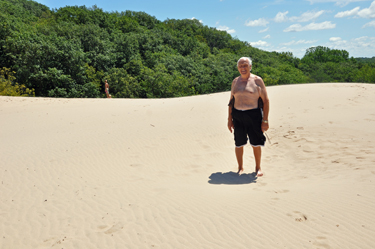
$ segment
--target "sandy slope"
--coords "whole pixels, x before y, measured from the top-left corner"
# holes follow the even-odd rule
[[[245,148],[245,174],[237,177],[233,138],[226,126],[229,92],[200,96],[171,99],[140,100],[136,99],[57,99],[0,97],[0,249],[28,248],[271,248],[375,248],[375,85],[361,84],[308,84],[268,87],[271,104],[269,136],[271,140],[263,150],[263,169],[266,176],[259,178],[253,177],[254,163],[250,145]]]

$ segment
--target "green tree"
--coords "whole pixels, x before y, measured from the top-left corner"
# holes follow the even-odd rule
[[[34,89],[30,89],[26,87],[24,86],[26,85],[21,85],[14,81],[17,79],[13,76],[14,72],[13,72],[8,68],[3,67],[0,71],[0,95],[3,96],[28,96],[34,97],[35,93]]]
[[[108,75],[104,78],[107,79],[110,85],[110,90],[112,97],[119,98],[135,98],[140,96],[141,92],[140,84],[138,83],[137,79],[128,74],[125,69],[121,68],[113,68],[109,70]]]
[[[371,83],[375,83],[375,68],[370,66],[370,65],[367,64],[363,66],[357,71],[357,73],[354,77],[354,81],[356,82]]]
[[[96,6],[71,6],[50,10],[45,6],[29,0],[0,0],[0,65],[15,72],[13,82],[17,82],[29,89],[35,89],[36,96],[71,97],[104,97],[103,80],[109,79],[113,97],[172,97],[226,91],[230,89],[232,80],[239,75],[236,65],[237,60],[243,56],[250,56],[253,60],[253,73],[262,77],[267,85],[330,81],[339,82],[374,82],[373,75],[375,64],[372,59],[350,58],[347,51],[327,48],[321,46],[309,48],[302,59],[296,58],[289,52],[268,52],[253,47],[248,43],[240,40],[223,31],[204,25],[197,20],[184,19],[182,20],[168,19],[163,22],[144,12],[127,11],[121,12],[106,12]]]

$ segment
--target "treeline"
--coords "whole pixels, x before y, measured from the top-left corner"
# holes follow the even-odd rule
[[[362,58],[364,57],[355,58],[356,60],[360,62],[371,63],[375,63],[375,56],[371,58]]]
[[[232,79],[239,75],[235,64],[241,56],[249,56],[253,58],[253,73],[262,77],[267,85],[273,85],[315,82],[375,82],[375,65],[373,61],[363,61],[350,58],[348,52],[341,50],[333,50],[323,47],[309,48],[302,60],[289,53],[266,52],[250,46],[249,44],[232,37],[228,33],[205,26],[197,20],[184,19],[180,20],[168,19],[162,22],[143,12],[126,11],[122,12],[105,12],[97,7],[73,6],[51,10],[46,6],[30,0],[0,0],[0,85],[0,89],[5,89],[11,86],[24,90],[19,93],[39,96],[58,97],[104,97],[104,79],[108,80],[112,97],[125,98],[151,98],[184,96],[217,92],[230,90]]]

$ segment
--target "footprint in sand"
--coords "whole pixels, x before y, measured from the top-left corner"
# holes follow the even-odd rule
[[[303,222],[308,220],[307,216],[298,211],[294,211],[294,213],[293,211],[294,215],[288,213],[287,216],[292,217],[293,217],[296,222]]]
[[[307,218],[304,214],[303,217],[295,218],[295,221],[300,222],[306,221],[307,219]]]
[[[203,148],[206,149],[210,149],[210,146],[206,145],[202,145]]]
[[[45,244],[49,244],[50,246],[51,247],[52,247],[58,244],[61,244],[67,239],[66,235],[64,238],[60,239],[54,237],[49,239],[45,240],[44,241]]]
[[[277,193],[287,193],[290,191],[288,190],[280,190],[276,191],[273,192]]]
[[[199,169],[202,167],[200,165],[192,164],[188,166],[185,166],[185,168],[190,169]]]
[[[319,242],[314,242],[313,245],[318,247],[321,248],[331,248],[328,244]],[[319,238],[318,236],[317,240],[323,240],[323,239],[319,239]],[[324,238],[325,239],[326,238],[322,237],[320,238]]]
[[[295,215],[288,214],[286,215],[293,217],[293,215],[295,218],[294,219],[295,221],[300,222],[307,221],[307,216],[304,214],[298,211],[297,211],[292,212],[296,214]],[[299,216],[297,217],[295,217],[295,216]]]
[[[297,138],[296,133],[295,135],[295,131],[291,130],[287,132],[289,133],[282,136],[285,138],[290,139]]]
[[[114,225],[103,233],[108,234],[112,234],[121,230],[122,228],[123,230],[123,225],[120,223],[118,223]]]
[[[133,167],[137,168],[142,166],[144,165],[140,164],[134,163],[136,164],[130,164],[131,167]]]

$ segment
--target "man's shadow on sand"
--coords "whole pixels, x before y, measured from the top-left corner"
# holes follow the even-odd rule
[[[227,172],[225,173],[219,172],[215,173],[212,173],[209,179],[208,183],[213,184],[226,184],[230,185],[235,184],[245,184],[256,183],[257,177],[255,173],[246,174],[242,174],[240,175],[235,172]]]

